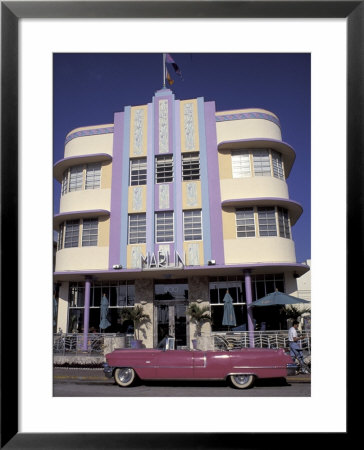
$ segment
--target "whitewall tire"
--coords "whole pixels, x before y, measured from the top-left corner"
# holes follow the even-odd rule
[[[250,375],[240,374],[238,375],[230,375],[230,380],[233,386],[240,389],[245,389],[251,387],[253,384],[255,379],[254,375]]]
[[[136,375],[134,369],[130,368],[117,368],[114,373],[114,377],[115,381],[119,386],[124,387],[128,387],[132,385],[135,380]]]

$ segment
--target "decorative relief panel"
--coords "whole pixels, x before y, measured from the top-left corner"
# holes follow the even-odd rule
[[[168,100],[160,100],[159,103],[159,153],[168,153],[169,147],[169,142],[168,119]]]
[[[144,114],[144,110],[142,109],[138,109],[135,111],[134,118],[134,133],[133,150],[133,154],[134,156],[138,156],[142,154],[143,152],[143,128]]]
[[[143,188],[141,187],[134,187],[133,190],[133,200],[132,205],[133,211],[138,211],[142,210],[142,198]]]
[[[190,182],[186,184],[186,197],[187,205],[191,207],[198,206],[198,200],[197,187],[197,183],[191,182]]]
[[[193,107],[193,103],[187,103],[185,104],[184,105],[184,123],[185,141],[185,145],[187,150],[191,150],[191,151],[195,149],[195,133],[194,128]]]
[[[141,263],[142,249],[140,246],[133,246],[131,250],[131,268],[139,268],[141,267]]]
[[[169,209],[169,187],[170,186],[166,185],[161,184],[163,185],[159,185],[159,209]]]
[[[199,244],[197,243],[192,243],[188,244],[188,265],[198,265],[200,264],[199,259]]]

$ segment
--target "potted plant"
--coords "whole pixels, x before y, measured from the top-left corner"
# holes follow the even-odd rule
[[[143,306],[137,305],[131,308],[127,307],[122,308],[120,313],[123,320],[129,320],[133,321],[134,327],[134,340],[131,344],[132,348],[141,348],[142,341],[139,337],[140,327],[143,325],[151,322],[150,316],[144,313]]]
[[[209,306],[204,306],[200,307],[197,303],[191,303],[187,310],[187,314],[189,315],[191,322],[196,323],[195,338],[201,336],[202,325],[207,322],[211,324],[212,320],[210,313],[210,309]],[[197,339],[191,340],[195,349],[197,344]]]

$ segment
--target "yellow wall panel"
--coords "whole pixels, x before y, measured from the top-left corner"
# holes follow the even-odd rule
[[[112,174],[112,163],[110,162],[105,162],[107,163],[102,163],[101,168],[101,189],[107,188],[109,189],[111,188]]]
[[[225,207],[222,211],[223,234],[223,239],[235,239],[236,237],[236,221],[235,208],[230,207]]]
[[[218,155],[219,168],[220,176],[221,179],[232,178],[232,170],[231,151],[229,150],[219,150]]]
[[[100,217],[98,227],[99,227],[98,232],[98,246],[102,247],[107,246],[109,246],[109,242],[110,224],[110,218],[108,217]]]

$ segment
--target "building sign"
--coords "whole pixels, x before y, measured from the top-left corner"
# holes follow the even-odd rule
[[[141,269],[162,269],[174,267],[173,268],[179,267],[182,268],[185,266],[185,255],[183,255],[183,259],[177,251],[174,251],[174,261],[171,261],[169,251],[159,250],[157,254],[148,252],[146,256],[141,256]]]

